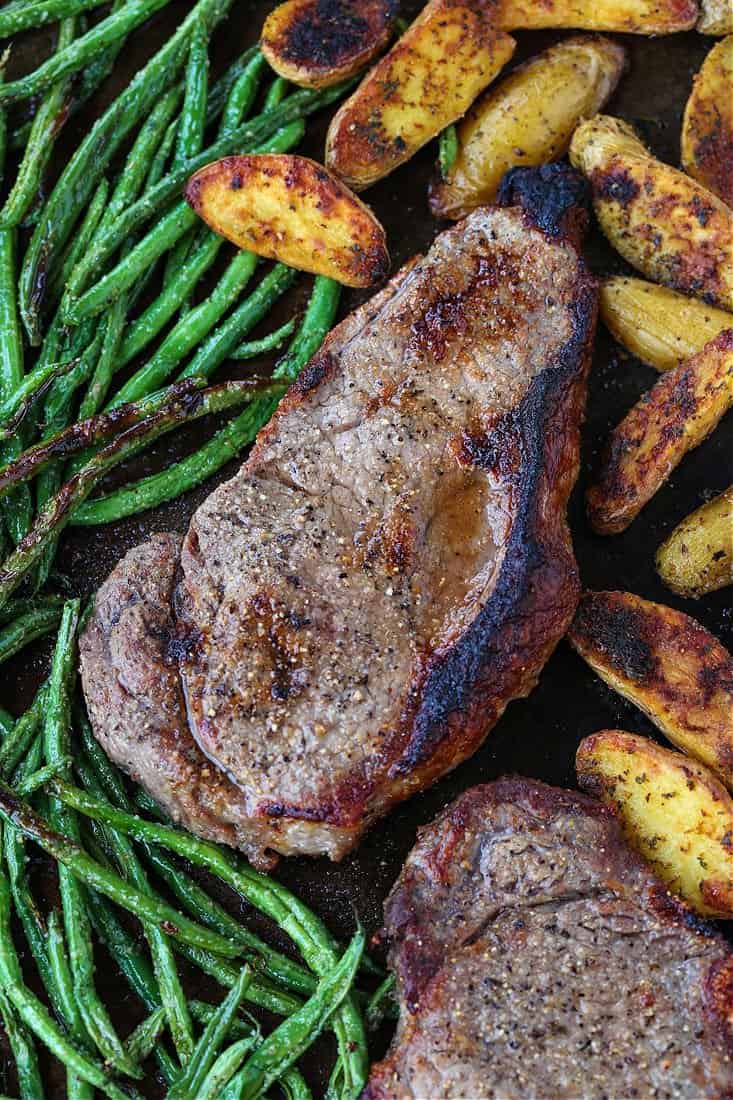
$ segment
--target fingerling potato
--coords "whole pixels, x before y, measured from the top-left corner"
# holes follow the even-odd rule
[[[700,7],[700,14],[696,28],[699,33],[710,35],[725,35],[733,33],[733,6],[729,0],[701,0]]]
[[[692,92],[687,102],[683,119],[681,146],[681,161],[686,172],[729,205],[733,207],[733,33],[712,47],[695,79]]]
[[[733,583],[733,485],[720,495],[703,505],[683,520],[660,547],[656,556],[656,566],[661,579],[671,590],[684,597],[695,598]]]
[[[727,329],[709,342],[701,352],[664,374],[630,411],[612,433],[603,455],[598,479],[587,492],[586,499],[589,520],[596,533],[607,535],[623,531],[664,483],[685,454],[702,443],[733,404],[733,329]]]
[[[733,659],[724,646],[697,621],[674,609],[623,591],[585,592],[568,635],[569,642],[607,684],[641,709],[672,743],[713,770],[729,788],[733,785]]]
[[[439,217],[461,218],[478,206],[494,201],[503,175],[510,168],[518,165],[533,166],[558,159],[565,154],[576,126],[582,118],[595,114],[612,94],[624,69],[625,53],[620,45],[599,36],[575,36],[549,48],[516,69],[473,106],[458,128],[458,155],[447,175],[431,187],[430,206]]]
[[[577,751],[576,765],[579,787],[599,798],[616,812],[627,840],[652,866],[664,883],[703,916],[733,918],[733,799],[711,771],[681,754],[665,748],[646,738],[619,730],[604,730],[583,739]]]
[[[585,0],[526,0],[498,0],[496,25],[507,31],[525,29],[562,28],[603,32],[634,33],[645,35],[667,34],[692,29],[699,14],[696,0],[602,0],[593,4]]]
[[[398,0],[287,0],[270,13],[262,27],[261,50],[270,65],[280,76],[298,85],[316,88],[324,88],[356,74],[387,45],[394,27],[399,7]]]
[[[629,126],[620,119],[599,115],[577,127],[570,146],[570,161],[585,173],[591,184],[595,212],[601,227],[611,243],[630,264],[654,281],[701,298],[724,309],[733,310],[733,211],[720,199],[686,174],[654,158]]]
[[[620,276],[606,279],[600,289],[600,312],[602,320],[614,338],[642,362],[660,371],[671,370],[681,362],[701,351],[705,344],[727,328],[733,328],[733,314],[708,305],[700,300],[637,278]]]
[[[189,204],[211,228],[241,248],[305,271],[328,276],[348,286],[365,288],[387,275],[389,263],[384,230],[368,207],[322,166],[306,158],[292,155],[256,154],[228,157],[206,166],[194,174],[186,185],[185,196]]]
[[[326,145],[326,163],[331,170],[358,191],[389,174],[445,128],[462,116],[477,96],[487,86],[511,57],[515,46],[514,40],[492,26],[491,7],[451,0],[431,0],[388,53],[372,69],[349,99],[339,108],[329,127]]]

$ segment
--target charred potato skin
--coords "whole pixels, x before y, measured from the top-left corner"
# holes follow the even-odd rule
[[[581,119],[595,114],[613,93],[625,66],[625,52],[621,46],[601,36],[586,35],[568,38],[521,65],[496,87],[491,89],[472,107],[459,127],[459,154],[446,179],[434,180],[430,190],[430,205],[436,216],[459,219],[480,205],[494,202],[504,173],[514,166],[533,166],[558,159],[566,153],[574,130]]]
[[[384,230],[366,205],[316,162],[300,156],[272,154],[254,154],[224,158],[201,169],[188,181],[184,194],[188,203],[210,227],[240,247],[313,273],[327,275],[350,287],[366,287],[384,278],[390,268]]]
[[[599,798],[616,812],[627,840],[653,867],[663,882],[703,916],[733,918],[733,800],[718,779],[705,767],[646,738],[619,730],[603,730],[584,739],[577,750],[576,765],[579,787]]]
[[[698,6],[695,0],[603,0],[592,5],[582,0],[544,0],[540,5],[534,0],[498,0],[496,21],[498,26],[507,31],[526,29],[570,29],[603,32],[633,33],[645,35],[669,34],[692,29],[698,17]]]
[[[607,279],[601,286],[599,302],[601,318],[613,337],[638,359],[661,372],[675,368],[684,360],[700,352],[706,344],[724,330],[733,327],[733,314],[708,305],[701,301],[638,278],[619,276]]]
[[[683,166],[686,172],[729,205],[733,207],[733,33],[712,47],[695,79],[692,92],[687,102],[683,119],[681,149]]]
[[[733,485],[718,496],[703,505],[684,519],[659,548],[656,558],[657,570],[664,584],[680,596],[694,599],[733,583]]]
[[[596,532],[605,535],[617,534],[626,529],[666,480],[685,454],[703,442],[733,404],[733,329],[728,329],[707,344],[700,353],[664,374],[648,393],[644,395],[612,433],[603,455],[598,479],[587,491],[586,504],[589,521]]]
[[[356,191],[363,189],[392,172],[445,127],[459,119],[510,58],[516,45],[513,39],[493,27],[490,8],[449,0],[431,0],[386,56],[379,61],[334,116],[329,127],[326,144],[326,165]]]
[[[733,659],[724,646],[697,621],[676,610],[624,591],[585,592],[567,637],[571,645],[604,682],[643,711],[673,744],[714,771],[726,786],[733,787]]]
[[[733,310],[733,210],[690,176],[654,158],[629,126],[609,116],[599,115],[577,127],[570,148],[570,162],[585,173],[591,184],[595,212],[602,229],[612,244],[629,263],[653,281],[701,298],[724,309]]]
[[[270,66],[281,76],[299,85],[314,88],[328,87],[359,72],[387,46],[395,25],[399,6],[398,0],[287,0],[267,16],[262,30],[261,49]]]
[[[730,4],[730,0],[701,0],[699,17],[696,28],[699,33],[710,35],[725,35],[733,33],[733,8]]]

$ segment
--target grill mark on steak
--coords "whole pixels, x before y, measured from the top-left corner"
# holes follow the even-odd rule
[[[667,892],[648,866],[625,845],[617,820],[602,805],[585,796],[524,779],[505,779],[466,791],[421,832],[385,905],[386,928],[401,1010],[396,1036],[384,1061],[374,1066],[362,1100],[491,1100],[554,1100],[558,1095],[589,1100],[636,1096],[640,1100],[715,1100],[733,1095],[733,955],[723,937]]]
[[[155,677],[125,706],[126,723],[106,717],[97,681],[102,679],[111,698],[122,676],[114,655],[123,620],[102,647],[90,632],[81,642],[83,679],[97,735],[123,767],[143,755],[135,774],[192,829],[211,836],[212,818],[222,811],[229,835],[255,860],[269,860],[269,850],[344,855],[375,818],[473,753],[510,700],[528,692],[574,612],[579,586],[564,510],[578,467],[578,439],[595,316],[595,284],[561,231],[537,231],[525,209],[483,209],[438,237],[427,256],[413,262],[386,288],[334,329],[298,384],[291,386],[238,475],[215,491],[196,512],[182,547],[178,582],[169,615],[175,645],[158,638],[168,658],[179,656],[180,702],[167,712],[170,736],[146,728],[144,751],[133,733],[157,705]],[[187,801],[185,784],[175,781],[178,760],[200,759],[217,779],[221,811],[202,813],[203,783]],[[121,562],[103,590],[102,600],[113,605],[134,563]],[[135,635],[123,639],[128,652],[135,646]]]

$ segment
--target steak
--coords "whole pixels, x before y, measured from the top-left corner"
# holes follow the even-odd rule
[[[510,178],[503,207],[481,209],[438,237],[426,256],[409,263],[387,287],[337,326],[284,398],[237,475],[214,491],[194,515],[184,540],[161,535],[128,554],[101,588],[80,648],[83,683],[94,731],[110,756],[133,775],[176,819],[195,832],[238,846],[261,866],[278,853],[326,854],[337,860],[353,847],[366,827],[400,800],[432,782],[474,752],[511,699],[530,692],[544,663],[572,619],[579,584],[566,521],[566,503],[577,474],[579,433],[596,311],[596,287],[578,254],[579,178],[568,168],[556,166]]]
[[[386,904],[386,923],[401,1008],[397,1034],[385,1060],[374,1067],[362,1100],[535,1100],[705,1099],[733,1096],[733,954],[723,938],[675,898],[627,846],[611,813],[588,797],[524,779],[506,779],[468,790],[422,831]]]

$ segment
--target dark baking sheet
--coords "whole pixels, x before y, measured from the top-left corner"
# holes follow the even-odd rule
[[[367,836],[356,853],[337,866],[322,860],[284,860],[276,873],[325,919],[337,936],[348,937],[358,917],[372,934],[380,928],[382,903],[415,836],[415,830],[465,787],[513,771],[561,785],[574,786],[574,752],[582,736],[608,726],[654,735],[653,728],[636,709],[606,688],[564,642],[560,644],[530,698],[512,704],[477,755],[427,792],[402,805]],[[653,567],[654,550],[680,518],[733,481],[733,420],[729,414],[710,440],[694,451],[626,533],[607,540],[592,534],[584,517],[581,495],[608,431],[655,378],[656,373],[628,357],[600,327],[591,377],[580,481],[571,504],[571,525],[583,581],[587,587],[626,589],[672,605],[695,616],[733,649],[733,604],[730,588],[696,602],[680,601],[660,584]],[[675,164],[678,160],[681,116],[693,76],[713,40],[692,33],[659,39],[620,36],[628,50],[629,68],[607,110],[634,123],[657,154]],[[184,499],[123,523],[98,529],[73,529],[64,536],[58,562],[74,593],[88,596],[127,549],[158,529],[185,529],[190,514],[216,483],[212,481]],[[429,147],[365,196],[387,230],[394,268],[430,243],[440,226],[427,209],[426,187],[434,166],[435,146]],[[53,162],[58,171],[92,119],[189,10],[190,3],[175,2],[131,38],[114,73],[94,103],[70,124]],[[16,714],[27,705],[48,665],[50,644],[38,644],[4,666],[0,702]],[[215,38],[215,73],[255,38],[272,2],[239,3]],[[107,1002],[114,1005],[122,1028],[132,1027],[139,1020],[139,1008],[99,951],[99,979]],[[135,465],[138,474],[173,461],[210,433],[212,425],[202,424],[168,441]],[[626,270],[594,227],[586,245],[589,262],[599,274]],[[26,70],[49,48],[52,30],[26,39],[13,57],[13,69]],[[560,33],[518,33],[514,64],[560,38]],[[331,1043],[325,1039],[309,1057],[308,1072],[316,1089],[326,1079],[331,1061]],[[305,151],[320,160],[327,119],[312,120]],[[281,309],[283,317],[305,301],[310,284],[303,278]],[[217,988],[195,977],[189,983],[191,995],[219,999]],[[48,1096],[65,1096],[62,1074],[50,1071]],[[366,296],[361,292],[345,292],[341,312],[346,312]],[[52,876],[39,856],[38,881],[52,890]],[[388,1029],[374,1040],[373,1055],[379,1056],[390,1038]],[[151,1072],[146,1096],[163,1095]],[[12,1071],[5,1084],[0,1077],[0,1092],[13,1088]],[[420,3],[405,3],[404,14],[413,15]],[[272,360],[252,363],[252,369],[268,369]],[[231,476],[237,464],[230,465],[217,480]]]

